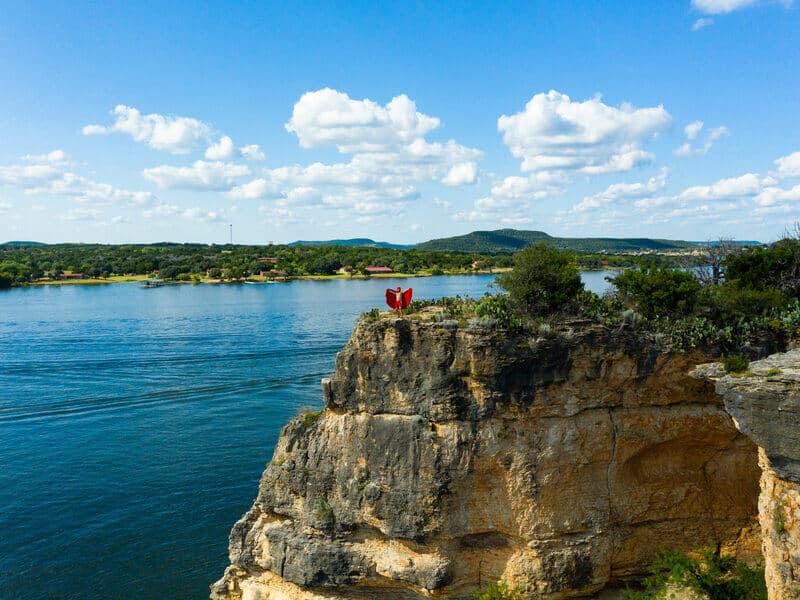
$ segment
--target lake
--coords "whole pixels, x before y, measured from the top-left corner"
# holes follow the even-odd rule
[[[0,293],[0,596],[4,598],[147,599],[207,598],[209,584],[220,576],[227,563],[227,538],[233,523],[251,506],[260,476],[273,451],[280,429],[303,405],[321,405],[320,379],[332,372],[335,355],[348,338],[357,315],[382,304],[385,287],[412,285],[417,299],[459,294],[478,297],[488,290],[494,276],[447,276],[403,280],[311,281],[255,285],[180,285],[147,290],[131,284],[21,288]],[[599,293],[607,289],[606,272],[584,272],[587,287]]]

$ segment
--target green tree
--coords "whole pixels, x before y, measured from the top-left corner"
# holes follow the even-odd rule
[[[691,272],[661,267],[648,267],[650,268],[631,269],[623,272],[610,280],[625,299],[634,303],[639,311],[646,317],[685,315],[692,313],[697,303],[701,288],[700,282]]]
[[[745,251],[738,254],[727,256],[724,262],[725,266],[725,276],[727,281],[735,281],[743,288],[762,290],[770,288],[776,288],[791,296],[796,297],[800,296],[800,241],[793,239],[785,239],[777,242],[769,248],[749,248]]]
[[[571,252],[560,250],[541,242],[523,249],[516,255],[512,271],[502,274],[498,279],[498,284],[508,292],[513,302],[523,310],[536,314],[549,314],[564,310],[575,301],[578,295],[584,288],[574,256]]]

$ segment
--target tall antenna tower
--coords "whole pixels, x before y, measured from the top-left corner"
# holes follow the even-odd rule
[[[233,245],[233,234],[232,230],[233,226],[232,224],[229,225],[230,237],[230,244]]]

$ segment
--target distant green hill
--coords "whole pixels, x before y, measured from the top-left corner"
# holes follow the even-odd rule
[[[47,245],[41,242],[29,241],[8,241],[0,245],[5,246],[42,246]]]
[[[288,244],[290,246],[335,246],[358,247],[371,247],[397,249],[407,249],[413,247],[409,245],[396,244],[385,242],[378,242],[368,238],[353,238],[351,239],[339,239],[320,241],[299,240]]]
[[[553,237],[542,231],[531,231],[508,229],[501,229],[492,231],[476,231],[465,235],[431,240],[417,245],[416,249],[434,251],[453,251],[486,253],[505,252],[515,252],[529,245],[542,241],[557,247],[578,252],[619,252],[649,250],[659,250],[663,251],[683,249],[694,247],[691,242],[672,240],[641,238],[569,238]]]

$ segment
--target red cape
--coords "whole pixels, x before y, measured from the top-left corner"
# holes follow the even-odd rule
[[[408,307],[412,298],[412,288],[410,288],[400,293],[400,298],[398,302],[396,290],[392,289],[386,289],[386,301],[388,306],[393,309],[404,309]]]

